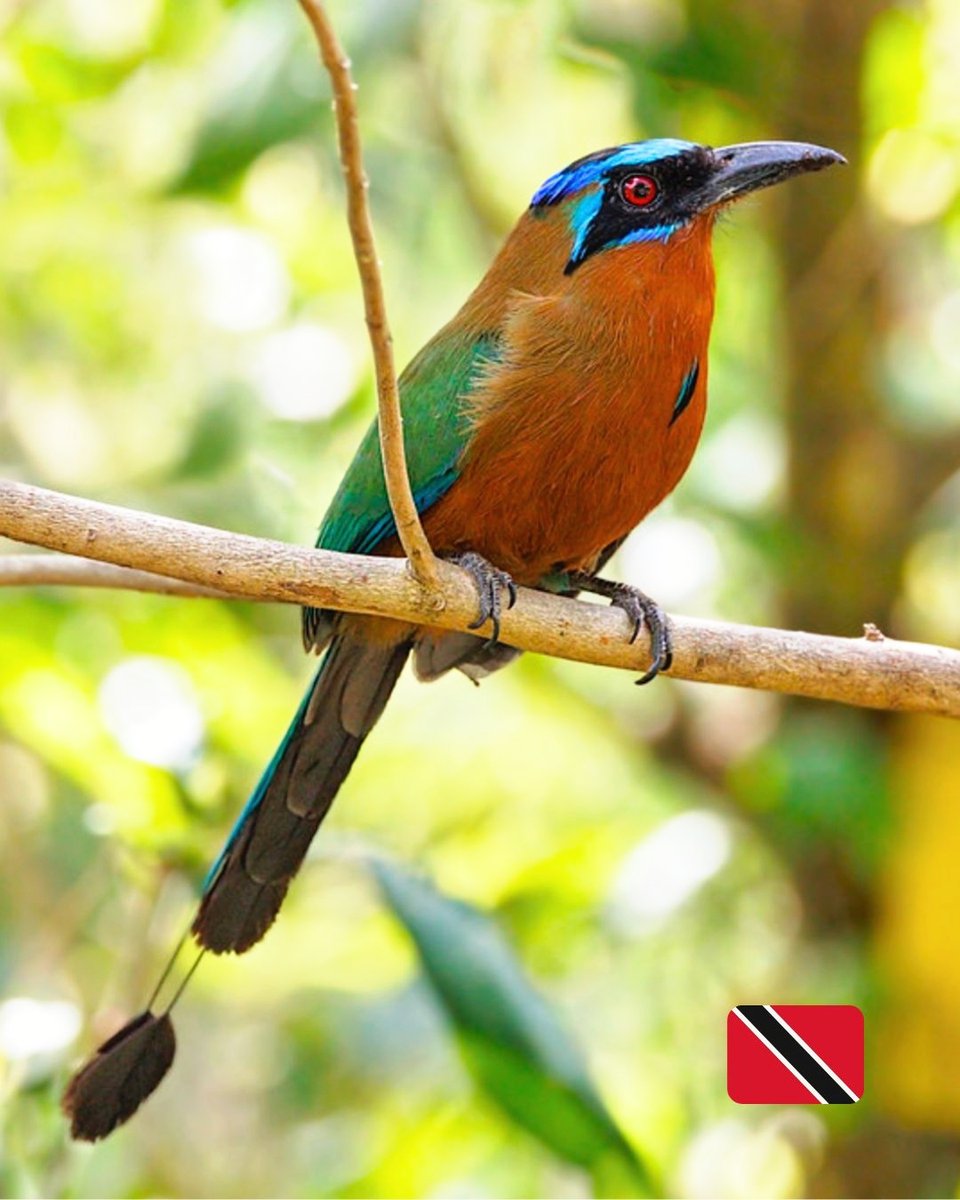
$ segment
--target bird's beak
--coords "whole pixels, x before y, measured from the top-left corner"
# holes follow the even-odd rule
[[[812,144],[782,141],[769,141],[738,144],[714,150],[715,171],[699,191],[698,208],[703,209],[730,202],[746,194],[781,182],[798,174],[820,170],[832,165],[847,162],[842,155],[830,149]]]

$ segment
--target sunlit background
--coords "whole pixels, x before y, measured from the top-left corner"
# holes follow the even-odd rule
[[[640,691],[627,674],[529,657],[476,690],[460,675],[427,687],[405,680],[362,756],[270,936],[246,958],[206,962],[178,1014],[179,1058],[170,1079],[130,1125],[97,1148],[70,1146],[56,1103],[69,1067],[144,1001],[155,972],[183,928],[204,871],[291,714],[308,674],[293,609],[68,590],[23,590],[0,597],[0,1195],[465,1197],[656,1194],[701,1197],[956,1195],[960,1176],[960,731],[944,720],[892,717],[666,680]],[[457,308],[542,178],[585,151],[649,135],[675,135],[715,144],[774,136],[819,141],[844,152],[852,166],[791,184],[741,207],[717,231],[719,303],[711,356],[711,407],[702,448],[680,490],[627,543],[612,568],[677,612],[858,635],[867,620],[900,637],[960,641],[960,9],[954,0],[341,0],[331,6],[356,68],[376,224],[401,362]],[[8,477],[240,531],[308,543],[373,408],[371,375],[342,203],[326,81],[294,0],[0,0],[0,471]],[[724,1094],[724,1021],[733,1003],[859,1003],[867,1019],[867,1095],[850,1110],[736,1108]],[[552,1100],[548,1052],[551,1045],[582,1083],[570,1104],[597,1119],[579,1138]],[[470,972],[489,960],[502,974],[494,1021]]]

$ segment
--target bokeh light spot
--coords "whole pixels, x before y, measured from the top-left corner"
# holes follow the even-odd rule
[[[637,844],[622,864],[613,884],[611,895],[611,914],[614,924],[628,932],[642,933],[657,927],[689,899],[727,863],[732,849],[732,838],[727,823],[715,813],[705,810],[693,810],[668,819]]]
[[[287,307],[290,295],[290,282],[285,268],[275,248],[267,238],[256,232],[228,226],[219,226],[193,232],[186,240],[187,256],[196,274],[196,292],[194,301],[200,313],[210,324],[227,331],[240,333],[257,331],[266,328],[281,318]]]
[[[333,331],[316,323],[301,323],[264,337],[255,355],[251,370],[252,379],[265,406],[276,416],[289,420],[309,420],[329,416],[348,399],[356,385],[356,369],[351,353],[343,340]]]
[[[55,1054],[70,1044],[78,1034],[81,1023],[80,1012],[74,1004],[64,1001],[40,1001],[26,997],[12,997],[0,1004],[0,1055],[11,1061],[20,1062],[36,1056]]]
[[[721,559],[715,536],[704,525],[691,519],[654,514],[629,536],[621,551],[624,577],[641,587],[667,608],[688,606],[695,600],[704,601],[706,592],[718,581],[721,568]]]
[[[923,224],[941,215],[952,201],[960,184],[960,167],[955,150],[942,139],[919,129],[892,129],[884,135],[873,154],[868,167],[867,185],[871,198],[881,212],[893,220],[908,225]]]
[[[191,681],[182,668],[174,662],[155,657],[140,656],[128,659],[111,670],[101,685],[99,696],[104,722],[126,754],[140,761],[171,769],[187,769],[192,763],[200,747],[204,731],[204,722]]]

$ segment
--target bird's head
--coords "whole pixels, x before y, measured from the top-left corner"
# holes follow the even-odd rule
[[[541,215],[561,204],[566,210],[573,246],[564,272],[570,274],[597,252],[644,242],[665,242],[700,218],[711,218],[719,208],[747,194],[803,173],[846,161],[835,151],[811,144],[780,141],[747,143],[715,149],[676,139],[653,139],[599,151],[580,159],[549,178],[538,190],[530,203],[533,216]]]

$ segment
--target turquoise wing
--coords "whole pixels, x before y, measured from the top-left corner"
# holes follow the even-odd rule
[[[498,337],[494,334],[457,339],[441,331],[415,358],[401,376],[399,383],[404,419],[404,441],[411,486],[418,511],[425,512],[445,494],[457,478],[459,460],[469,437],[469,423],[464,400],[487,365],[498,358]],[[376,419],[368,430],[331,503],[321,525],[316,544],[321,548],[354,553],[371,553],[380,542],[396,531],[387,495],[379,444],[378,424]],[[333,630],[330,616],[322,610],[305,607],[302,625],[304,648],[321,650]]]
[[[422,513],[439,500],[457,478],[458,462],[470,435],[464,401],[484,367],[497,359],[497,339],[494,334],[458,340],[443,332],[425,346],[400,377],[399,385],[404,418],[404,439],[409,476],[417,508]],[[367,554],[396,531],[389,505],[380,454],[378,426],[376,419],[368,430],[322,522],[316,544],[324,549]]]

